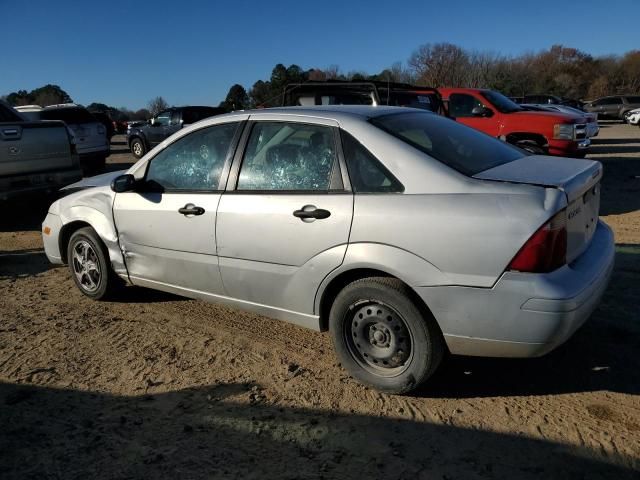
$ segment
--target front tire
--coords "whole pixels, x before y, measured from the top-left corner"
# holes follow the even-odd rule
[[[130,147],[131,151],[136,158],[142,158],[146,152],[146,149],[143,141],[139,138],[134,138],[131,142]]]
[[[543,147],[542,147],[533,140],[524,140],[516,143],[516,147],[517,146],[533,154],[538,155],[545,155],[546,153]]]
[[[83,227],[72,234],[67,247],[67,259],[72,277],[76,285],[83,294],[95,300],[105,299],[113,294],[117,286],[117,279],[111,268],[106,248],[94,230],[90,227]]]
[[[337,355],[349,373],[359,381],[385,393],[398,394],[408,393],[424,384],[435,371],[441,362],[445,349],[443,337],[433,317],[413,301],[410,289],[396,278],[372,277],[355,281],[345,287],[336,297],[330,311],[329,324]]]

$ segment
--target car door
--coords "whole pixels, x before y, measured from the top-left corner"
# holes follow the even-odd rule
[[[449,115],[457,121],[476,129],[484,132],[495,137],[499,135],[499,127],[500,123],[496,117],[500,114],[484,103],[480,98],[470,94],[464,93],[452,93],[449,97]],[[477,107],[485,107],[486,105],[493,113],[489,116],[477,116],[472,113],[473,109]]]
[[[147,138],[151,148],[152,148],[160,143],[168,137],[167,130],[171,122],[172,110],[166,110],[159,113],[153,118],[153,122],[146,128]]]
[[[269,119],[252,122],[243,155],[235,159],[227,190],[222,196],[218,209],[216,230],[221,274],[225,290],[229,296],[242,301],[265,306],[269,315],[279,317],[278,311],[286,310],[309,315],[313,313],[314,300],[318,285],[326,275],[342,263],[348,242],[353,209],[353,196],[344,186],[346,179],[338,153],[337,124],[329,120],[308,119],[304,122],[290,121],[291,116],[272,114]]]
[[[114,218],[130,279],[135,284],[167,289],[166,287],[216,294],[222,294],[216,247],[216,211],[228,170],[231,154],[238,137],[239,121],[206,127],[189,133],[177,139],[155,155],[147,164],[144,178],[139,181],[135,191],[116,194],[113,208]]]

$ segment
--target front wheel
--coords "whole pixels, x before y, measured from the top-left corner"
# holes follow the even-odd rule
[[[105,299],[113,293],[118,283],[116,276],[111,269],[108,254],[104,245],[94,230],[88,226],[78,230],[72,234],[67,249],[67,259],[72,277],[76,285],[84,295],[96,300]]]
[[[534,141],[530,140],[524,140],[516,143],[516,147],[517,146],[533,154],[538,155],[545,155],[546,153],[543,147],[542,147]]]
[[[441,362],[445,349],[443,337],[433,317],[413,301],[409,288],[398,280],[384,277],[373,277],[358,280],[346,286],[337,296],[331,308],[329,322],[335,348],[339,359],[352,376],[382,392],[397,394],[407,393],[424,384],[435,371]]]
[[[136,138],[131,142],[130,147],[132,152],[136,158],[140,158],[143,157],[146,152],[146,148],[145,148],[144,144],[140,138]]]

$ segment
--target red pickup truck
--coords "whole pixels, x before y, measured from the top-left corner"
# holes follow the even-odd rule
[[[528,111],[501,94],[490,90],[465,88],[439,88],[438,90],[446,107],[448,115],[459,122],[538,154],[547,154],[577,157],[583,157],[587,152],[590,142],[587,133],[586,118],[554,112]]]

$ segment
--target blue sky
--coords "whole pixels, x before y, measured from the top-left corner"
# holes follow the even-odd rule
[[[304,69],[337,65],[345,72],[357,70],[375,74],[396,61],[405,62],[418,46],[425,43],[447,41],[467,48],[513,54],[543,49],[555,44],[564,44],[596,55],[625,52],[640,47],[640,0],[563,0],[542,0],[527,2],[495,0],[399,1],[254,1],[236,0],[232,2],[178,0],[134,1],[0,0],[0,45],[4,46],[0,62],[0,96],[19,89],[32,89],[48,83],[58,84],[80,103],[102,102],[117,107],[142,108],[153,97],[161,95],[171,104],[219,104],[232,84],[239,83],[249,89],[257,79],[268,79],[273,65],[296,63]]]

